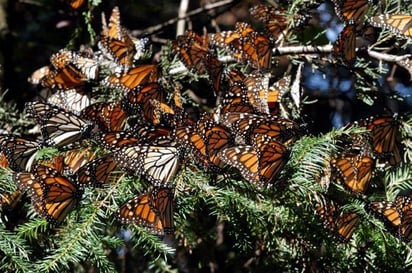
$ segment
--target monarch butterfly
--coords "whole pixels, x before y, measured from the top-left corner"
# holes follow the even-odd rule
[[[269,77],[266,75],[264,75],[258,71],[254,71],[248,76],[243,76],[241,80],[232,81],[236,78],[229,79],[232,83],[227,93],[225,93],[224,102],[225,103],[229,100],[235,97],[242,97],[249,103],[253,106],[256,112],[265,113],[269,113],[268,100],[268,95]]]
[[[350,238],[355,230],[360,221],[360,217],[354,212],[347,210],[342,210],[335,205],[331,200],[325,200],[324,204],[317,203],[315,209],[316,212],[324,222],[324,226],[335,236],[342,242],[347,242]]]
[[[137,52],[132,38],[129,34],[127,30],[121,26],[120,21],[120,12],[117,6],[113,8],[109,21],[108,28],[104,23],[103,25],[102,36],[98,44],[99,49],[103,52],[103,54],[111,59],[117,63],[126,67],[131,67],[133,64],[133,60],[136,53]]]
[[[78,9],[82,7],[86,2],[86,0],[66,0],[67,3],[74,9]]]
[[[412,20],[412,16],[408,15],[400,14],[380,14],[382,15],[372,17],[370,20],[371,24],[376,27],[387,28],[393,32],[397,35],[405,38],[409,38],[412,37],[412,26],[411,28]]]
[[[120,149],[124,146],[132,146],[136,144],[154,144],[162,146],[161,143],[167,143],[170,138],[171,129],[167,127],[159,125],[140,125],[140,124],[132,127],[126,131],[112,132],[96,134],[93,137],[102,147],[112,152],[116,151]]]
[[[80,114],[80,117],[86,120],[96,123],[102,131],[106,132],[111,131],[117,131],[121,130],[124,126],[126,121],[127,115],[123,110],[118,102],[98,102],[100,103],[95,103],[82,110]]]
[[[284,76],[284,77],[275,82],[270,86],[269,87],[267,95],[267,103],[269,108],[269,112],[273,115],[275,115],[279,113],[280,109],[279,105],[281,101],[281,100],[285,94],[289,89],[291,86],[291,77],[289,74],[288,76]]]
[[[30,197],[34,208],[40,216],[45,217],[48,222],[52,225],[58,225],[62,223],[70,211],[78,204],[81,199],[83,192],[79,187],[54,169],[43,165],[36,165],[33,172],[20,172],[14,174],[14,178],[21,190],[27,191]]]
[[[279,7],[269,6],[260,4],[256,5],[250,9],[250,13],[253,18],[263,23],[265,27],[268,31],[272,39],[277,39],[282,32],[287,28],[288,24],[287,18],[286,16],[286,12],[283,8]]]
[[[255,109],[254,108],[246,96],[238,96],[240,97],[236,97],[229,99],[227,99],[223,100],[222,104],[217,108],[221,115],[225,114],[226,113],[236,112],[247,113],[256,113]]]
[[[222,64],[210,51],[208,38],[206,33],[203,38],[198,35],[192,31],[187,30],[184,35],[177,37],[177,40],[173,42],[173,49],[177,54],[187,68],[196,70],[200,74],[208,73],[212,83],[213,87],[216,92],[220,90],[220,82],[223,70]]]
[[[80,56],[75,52],[63,49],[57,53],[52,55],[50,59],[52,65],[49,70],[49,71],[45,76],[41,78],[40,83],[45,87],[53,89],[64,90],[82,87],[89,80],[96,79],[98,72],[98,65],[96,60]]]
[[[282,169],[287,160],[289,154],[285,146],[265,135],[260,135],[255,138],[253,146],[237,146],[224,149],[217,154],[221,160],[238,169],[243,177],[250,182],[263,186],[267,186],[273,183],[279,173]]]
[[[92,160],[95,156],[95,152],[90,149],[86,148],[87,149],[82,148],[78,149],[72,149],[56,156],[50,160],[41,160],[41,164],[54,169],[63,174],[71,175],[78,171],[82,167]]]
[[[124,146],[131,146],[136,144],[140,142],[140,138],[135,137],[137,134],[126,131],[121,131],[119,132],[112,132],[96,134],[93,136],[95,140],[99,143],[99,145],[106,149],[110,151],[115,151],[123,147]]]
[[[248,97],[250,102],[254,107],[257,112],[269,114],[269,107],[268,103],[269,91],[268,89],[269,85],[269,76],[255,71],[255,73],[252,73],[247,76],[244,81],[244,84],[246,88],[246,94]]]
[[[212,43],[219,47],[224,48],[236,59],[240,61],[248,61],[252,67],[259,69],[269,69],[271,64],[272,48],[269,39],[265,36],[258,33],[247,23],[243,22],[238,22],[235,27],[237,27],[235,31],[220,32],[212,35]]]
[[[387,229],[402,240],[406,241],[410,241],[412,238],[412,200],[410,196],[398,195],[394,202],[388,201],[379,201],[373,202],[369,204],[368,209],[376,216],[382,219]]]
[[[248,113],[230,112],[232,113],[226,113],[222,115],[222,123],[231,129],[233,134],[236,136],[237,141],[243,144],[251,145],[253,142],[253,138],[257,135],[265,135],[283,143],[287,144],[295,140],[299,134],[301,130],[298,124],[291,120],[274,116],[268,115]]]
[[[209,159],[209,161],[220,168],[225,164],[222,162],[218,155],[219,151],[233,145],[234,144],[234,140],[231,133],[224,127],[217,124],[205,132],[206,153]]]
[[[341,20],[346,22],[355,23],[361,20],[367,12],[369,8],[369,4],[370,0],[332,0],[333,4],[334,2],[335,11],[337,15]]]
[[[137,144],[133,146],[124,146],[113,153],[115,160],[120,168],[130,174],[140,176],[148,180],[154,186],[160,186],[165,187],[169,186],[176,173],[179,171],[181,163],[180,164],[179,152],[177,148],[172,146],[154,146],[141,144]]]
[[[4,212],[5,211],[9,211],[13,209],[20,201],[22,197],[22,193],[20,190],[16,190],[10,193],[4,192],[2,192],[0,194],[0,210]]]
[[[74,61],[74,65],[86,76],[88,80],[96,80],[98,76],[99,72],[99,66],[98,62],[95,57],[91,55],[90,57],[86,57],[79,55],[77,55]]]
[[[148,229],[151,232],[158,235],[173,234],[174,230],[173,219],[173,191],[168,188],[153,188],[152,190],[146,193],[136,196],[119,207],[115,215],[117,220],[124,224],[136,223],[141,225]]]
[[[370,157],[365,155],[355,154],[346,154],[334,160],[333,160],[332,164],[336,170],[340,175],[339,179],[343,181],[343,184],[353,192],[356,193],[364,193],[367,189],[371,180],[373,172],[373,166],[374,160]]]
[[[110,175],[112,171],[116,170],[117,166],[112,154],[107,155],[103,156],[92,161],[88,163],[82,167],[76,172],[76,177],[80,188],[88,186],[99,187],[110,182],[111,177]]]
[[[160,84],[152,82],[129,91],[122,99],[122,106],[125,111],[131,115],[136,114],[142,114],[148,122],[152,123],[155,119],[155,111],[156,107],[152,104],[152,100],[156,100],[162,103],[165,99],[165,91]]]
[[[49,104],[38,102],[27,102],[26,107],[27,113],[29,117],[33,117],[40,126],[43,137],[47,145],[54,145],[60,147],[74,142],[88,136],[93,128],[93,124],[80,118],[79,116],[71,112],[65,111],[55,106]]]
[[[144,85],[157,82],[159,78],[159,71],[157,65],[146,64],[148,65],[143,65],[137,66],[128,70],[128,71],[124,72],[120,75],[116,74],[111,75],[103,81],[104,83],[111,87],[118,88],[122,90],[126,93],[142,85]]]
[[[340,34],[337,39],[334,45],[333,46],[333,53],[337,56],[341,58],[346,64],[352,64],[354,61],[356,57],[356,25],[352,24],[347,24]]]
[[[164,125],[156,124],[158,125],[148,124],[138,124],[132,127],[131,127],[129,131],[132,132],[140,137],[140,143],[149,144],[155,144],[161,146],[166,146],[161,144],[162,143],[170,143],[172,133],[172,129],[169,127]]]
[[[46,75],[42,78],[40,82],[42,86],[50,88],[56,90],[63,90],[75,88],[82,87],[88,79],[81,71],[72,64],[68,63],[66,67],[59,69],[53,69]]]
[[[81,111],[83,109],[90,105],[90,99],[87,95],[83,94],[77,90],[75,89],[68,89],[70,90],[58,91],[47,98],[48,103],[63,109],[66,111],[76,112],[77,113]]]
[[[8,167],[14,171],[30,171],[33,165],[36,160],[36,155],[41,146],[38,142],[29,140],[13,135],[6,134],[4,135],[0,135],[0,149],[3,153],[8,163]]]
[[[233,144],[234,141],[232,136],[226,128],[211,121],[210,119],[204,118],[204,120],[199,120],[196,126],[186,125],[180,126],[176,128],[175,133],[178,142],[182,144],[185,148],[189,148],[192,153],[193,153],[195,161],[207,172],[218,173],[222,172],[224,163],[218,156],[219,151]]]
[[[387,160],[389,164],[393,166],[399,164],[402,160],[397,140],[398,129],[399,127],[399,122],[396,115],[392,116],[386,115],[381,115],[383,116],[372,117],[362,120],[357,123],[354,123],[362,127],[366,127],[372,134],[374,151],[377,153],[381,160]]]
[[[96,154],[91,148],[82,148],[78,149],[72,149],[64,153],[64,164],[68,166],[72,171],[72,174],[76,172],[82,167],[95,158]]]

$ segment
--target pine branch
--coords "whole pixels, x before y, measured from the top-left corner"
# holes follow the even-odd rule
[[[13,232],[8,231],[0,227],[0,268],[1,272],[30,272],[32,269],[32,265],[29,260],[29,258],[32,254],[32,250],[28,247],[25,240],[24,240]]]

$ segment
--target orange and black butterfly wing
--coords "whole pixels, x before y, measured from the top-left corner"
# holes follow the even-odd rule
[[[319,203],[315,205],[315,211],[316,213],[320,218],[323,222],[325,228],[331,232],[331,233],[336,234],[336,224],[335,220],[338,214],[337,208],[336,207],[334,203],[328,200],[324,200],[324,202],[323,203]]]
[[[347,210],[345,210],[340,213],[335,221],[336,223],[336,229],[340,240],[345,242],[349,240],[356,228],[360,221],[360,219],[359,215],[354,212]]]
[[[140,142],[140,136],[139,138],[135,137],[140,134],[127,131],[120,131],[118,132],[112,132],[96,134],[93,137],[100,146],[108,150],[109,151],[115,151],[123,147],[124,146],[132,146]]]
[[[162,222],[163,230],[163,234],[173,234],[174,230],[173,215],[173,191],[169,188],[153,188],[150,193],[150,200],[151,206],[158,210]]]
[[[79,187],[91,186],[96,187],[100,187],[106,184],[110,183],[111,173],[116,170],[117,164],[112,155],[109,154],[102,157],[96,159],[90,162],[79,169],[76,173],[77,180],[79,183]]]
[[[12,135],[4,134],[6,135],[0,135],[0,149],[3,153],[5,158],[7,159],[8,167],[14,171],[30,171],[36,159],[37,152],[40,148],[40,144],[35,141],[26,140],[26,139]]]
[[[259,169],[259,163],[258,154],[256,150],[251,146],[238,146],[226,148],[222,150],[218,153],[219,158],[224,162],[230,166],[235,168],[239,170],[244,179],[252,183],[260,184]]]
[[[65,90],[82,87],[89,80],[88,75],[85,74],[80,68],[76,66],[76,61],[79,57],[75,52],[63,49],[57,53],[52,55],[50,59],[52,65],[46,75],[40,79],[40,83],[44,86],[52,89]]]
[[[346,210],[342,211],[335,205],[333,201],[329,200],[325,200],[324,204],[320,204],[320,203],[316,205],[316,212],[320,217],[323,220],[325,228],[329,230],[339,241],[343,242],[347,242],[350,238],[355,230],[361,218],[356,213]]]
[[[352,65],[355,60],[356,56],[356,25],[352,24],[347,24],[340,34],[337,39],[334,45],[333,46],[333,53],[344,61],[345,64]]]
[[[159,77],[159,71],[156,65],[147,64],[145,65],[141,65],[134,67],[123,73],[119,75],[114,73],[104,80],[104,83],[112,87],[121,89],[126,93],[142,85],[145,85],[151,83],[157,82]]]
[[[143,114],[144,118],[151,123],[154,119],[155,105],[153,105],[151,101],[154,100],[161,102],[165,101],[165,93],[162,87],[157,83],[147,83],[149,84],[139,86],[139,87],[129,91],[125,96],[122,101],[122,106],[125,111],[129,114]]]
[[[49,167],[41,165],[37,165],[32,174],[25,172],[15,173],[14,177],[20,189],[27,191],[31,199],[34,208],[40,216],[45,217],[50,224],[55,225],[62,223],[70,211],[77,205],[81,198],[83,191],[78,188],[76,184],[72,182],[55,170]]]
[[[271,38],[276,40],[280,35],[282,31],[286,29],[288,23],[287,21],[286,12],[283,8],[279,7],[269,6],[260,4],[255,6],[250,9],[250,14],[257,20],[264,24],[265,28],[267,29],[269,33]]]
[[[175,132],[178,142],[182,148],[190,152],[191,152],[196,163],[202,167],[206,172],[218,171],[218,168],[215,168],[214,164],[210,162],[207,152],[207,145],[205,137],[197,130],[195,126],[180,126],[176,128]]]
[[[205,140],[206,148],[206,153],[208,157],[210,162],[220,169],[224,166],[224,162],[222,162],[218,155],[220,151],[234,145],[234,139],[231,133],[224,127],[220,125],[215,125],[205,133],[206,142]]]
[[[190,30],[187,30],[184,35],[178,36],[176,41],[173,42],[173,49],[174,51],[186,67],[190,70],[195,70],[197,73],[202,74],[206,72],[206,68],[205,63],[206,57],[209,53],[208,45],[206,45],[204,39],[194,32]]]
[[[355,23],[360,21],[368,11],[369,5],[370,0],[332,0],[335,6],[335,11],[338,17],[342,20],[346,22]]]
[[[260,179],[259,180],[259,184],[266,186],[272,183],[283,168],[287,161],[289,153],[285,146],[281,143],[276,141],[269,137],[265,135],[258,135],[255,140],[254,144],[257,150],[258,162],[259,167],[258,167]]]
[[[4,212],[7,211],[13,210],[20,201],[22,197],[23,194],[22,193],[20,190],[16,190],[10,193],[6,192],[1,192],[0,195],[0,211]]]
[[[403,38],[408,38],[412,37],[412,16],[403,14],[380,14],[382,15],[372,17],[370,20],[371,24],[376,27],[381,27],[386,28],[390,30],[397,35],[402,37]]]
[[[399,195],[396,199],[396,206],[397,206],[400,213],[401,224],[399,230],[399,235],[401,240],[408,242],[412,239],[412,200],[411,196],[405,196]]]
[[[110,17],[108,27],[104,25],[102,32],[102,37],[98,44],[99,47],[106,56],[108,56],[120,65],[124,65],[125,67],[129,67],[133,64],[133,60],[135,55],[137,51],[133,41],[126,29],[121,26],[120,17],[120,12],[117,6],[113,8],[112,13]]]
[[[349,154],[335,160],[334,159],[333,165],[336,170],[340,176],[339,178],[348,189],[355,193],[364,193],[367,189],[371,180],[373,172],[373,167],[374,161],[371,157],[367,156],[352,154],[354,155]]]
[[[395,234],[397,237],[399,233],[399,229],[401,225],[401,214],[397,207],[396,203],[389,201],[376,201],[369,204],[368,208],[371,212],[372,214],[376,216],[383,221],[388,230]]]
[[[387,160],[391,165],[395,165],[399,164],[402,160],[397,139],[399,124],[395,117],[389,116],[381,116],[379,117],[373,117],[361,122],[361,125],[366,122],[366,128],[372,132],[373,142],[373,146],[375,151],[382,160]]]
[[[151,193],[146,193],[136,196],[119,207],[119,208],[116,212],[115,217],[118,221],[124,224],[128,224],[135,223],[141,225],[146,228],[151,232],[160,235],[164,235],[164,225],[162,220],[162,216],[157,208],[152,205],[151,198]]]
[[[118,131],[122,130],[122,129],[125,124],[127,116],[126,112],[122,108],[120,104],[116,102],[101,102],[90,105],[81,111],[80,115],[83,119],[91,121],[96,123],[102,131],[106,132],[113,131]]]

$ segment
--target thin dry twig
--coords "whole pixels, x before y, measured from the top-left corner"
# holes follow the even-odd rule
[[[158,32],[164,28],[170,25],[174,24],[180,20],[184,20],[188,18],[210,10],[236,3],[236,1],[232,0],[226,0],[215,3],[209,4],[208,4],[200,8],[193,10],[189,12],[183,17],[179,17],[173,18],[163,23],[147,28],[143,30],[135,30],[131,31],[131,34],[136,37],[143,35],[151,35]]]

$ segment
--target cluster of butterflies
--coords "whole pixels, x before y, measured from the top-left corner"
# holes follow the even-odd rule
[[[104,20],[97,51],[87,50],[74,51],[62,50],[51,57],[51,64],[36,71],[29,80],[52,90],[53,94],[44,101],[26,103],[26,115],[35,121],[40,131],[40,140],[31,140],[11,134],[0,135],[1,164],[13,170],[18,191],[10,194],[3,193],[1,203],[10,207],[23,193],[28,195],[35,211],[53,225],[61,224],[82,199],[84,190],[89,187],[101,187],[119,180],[119,173],[138,177],[149,186],[147,191],[132,198],[119,207],[114,217],[123,224],[136,223],[159,235],[173,233],[173,204],[176,174],[192,159],[200,169],[213,175],[238,173],[248,182],[263,188],[276,188],[281,172],[288,161],[290,149],[295,141],[307,132],[302,123],[280,116],[282,104],[293,84],[290,75],[274,80],[269,72],[273,46],[283,38],[289,25],[283,10],[276,10],[272,7],[258,5],[251,10],[252,15],[264,24],[269,34],[259,33],[249,23],[237,23],[234,30],[201,36],[189,30],[171,43],[172,51],[189,71],[209,76],[213,95],[217,97],[218,105],[206,113],[192,113],[195,106],[184,107],[178,83],[173,90],[162,75],[161,67],[155,64],[136,64],[144,53],[148,39],[136,39],[121,25],[119,9],[115,6],[107,25]],[[353,193],[358,194],[366,191],[372,177],[376,159],[396,166],[401,163],[401,155],[396,138],[399,122],[394,116],[381,116],[364,120],[356,124],[370,130],[373,139],[367,153],[362,147],[370,143],[353,141],[351,148],[332,159],[331,166],[334,177]],[[345,240],[349,239],[360,218],[355,213],[343,210],[331,200],[317,205],[315,209],[330,230]],[[392,209],[403,211],[404,203],[389,204],[385,201],[372,206],[373,211],[397,224],[408,239],[409,225],[402,211],[399,221],[386,211]],[[96,99],[89,90],[93,85],[120,92],[118,100],[91,103]],[[251,71],[247,73],[233,68],[225,68],[215,52],[219,47],[239,63],[247,63]],[[38,159],[38,151],[46,147],[56,147],[61,153],[56,157]],[[346,5],[338,9],[343,14],[350,14]],[[293,83],[300,83],[298,76]],[[95,145],[100,147],[96,153]]]
[[[350,196],[366,198],[372,178],[374,177],[376,166],[382,163],[393,167],[403,165],[402,148],[398,140],[399,134],[400,118],[396,115],[382,115],[368,118],[348,124],[347,128],[357,126],[365,129],[371,133],[371,135],[364,135],[348,136],[344,139],[338,139],[341,145],[344,149],[328,161],[327,165],[323,174],[317,181],[327,190],[331,180],[344,187]],[[319,200],[315,205],[315,210],[324,221],[326,227],[341,241],[345,242],[349,240],[360,221],[360,216],[355,212],[348,209],[342,209],[342,200],[335,201],[331,196],[321,194]],[[409,229],[410,224],[407,222],[401,222],[402,213],[397,214],[398,218],[393,214],[389,212],[394,208],[390,206],[391,202],[384,200],[369,203],[367,207],[373,215],[377,216],[386,223],[393,223],[397,222],[400,229]],[[402,240],[409,241],[412,237],[412,233],[406,234],[404,231],[402,237],[398,230],[393,233]],[[406,209],[401,203],[397,209],[401,210]]]
[[[364,26],[365,17],[367,14],[372,4],[370,0],[363,0],[359,1],[353,0],[332,0],[338,18],[344,22],[345,26],[333,46],[333,52],[335,56],[341,58],[344,63],[348,65],[352,65],[356,59],[357,53],[357,38],[361,36],[360,33]],[[412,16],[404,14],[390,14],[386,13],[374,16],[373,16],[368,19],[369,24],[374,27],[387,29],[399,37],[408,39],[412,37],[412,29],[411,25],[412,21]]]

